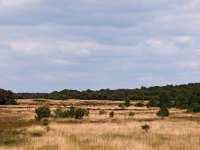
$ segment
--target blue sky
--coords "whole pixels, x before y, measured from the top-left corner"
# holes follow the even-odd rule
[[[56,90],[69,89],[79,89],[77,90],[109,88],[111,89],[122,88],[135,88],[143,86],[148,86],[172,84],[182,84],[192,82],[199,82],[200,72],[200,0],[125,0],[50,0],[0,0],[0,88],[10,89],[16,92],[48,92]]]

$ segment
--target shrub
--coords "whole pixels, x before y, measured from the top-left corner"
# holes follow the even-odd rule
[[[89,116],[89,109],[85,109],[85,113],[84,111],[85,116]]]
[[[146,106],[141,102],[139,102],[135,104],[135,106],[140,107]]]
[[[196,113],[199,112],[200,112],[200,105],[196,103],[192,104],[188,110],[192,110],[190,111]]]
[[[136,114],[133,112],[129,112],[129,116],[134,116]]]
[[[36,117],[36,118],[41,119],[42,118],[46,118],[50,117],[51,113],[50,109],[48,108],[50,107],[44,106],[40,107],[39,107],[35,109]]]
[[[99,115],[107,114],[106,113],[106,111],[104,110],[99,110]]]
[[[152,97],[149,102],[148,102],[146,106],[149,107],[158,107],[159,106],[159,102],[157,97]]]
[[[88,116],[89,114],[89,110],[83,109],[76,109],[73,107],[72,106],[69,110],[63,111],[62,112],[61,108],[57,108],[54,112],[54,116],[60,118],[69,118],[69,117],[73,118],[80,119],[84,116]]]
[[[109,114],[109,117],[112,118],[114,117],[114,112],[112,110]]]
[[[75,119],[81,119],[85,114],[85,110],[83,109],[77,109],[76,108],[75,112],[74,116],[75,114]]]
[[[130,100],[125,100],[125,104],[123,104],[127,107],[131,106],[130,105]]]
[[[124,104],[120,103],[119,104],[118,106],[120,107],[124,107]]]
[[[161,106],[159,112],[158,110],[157,115],[163,118],[164,117],[169,116],[169,112],[166,106]]]
[[[42,123],[43,126],[48,126],[49,124],[49,123],[48,119],[45,118]]]
[[[62,117],[63,113],[60,107],[58,108],[54,111],[54,116],[60,118],[58,117]]]
[[[150,128],[151,127],[147,124],[143,125],[140,127],[147,132],[148,132],[148,131]]]

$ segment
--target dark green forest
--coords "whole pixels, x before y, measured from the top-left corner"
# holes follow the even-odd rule
[[[5,104],[9,102],[12,98],[17,99],[51,99],[60,100],[71,99],[94,100],[149,100],[148,107],[156,107],[163,104],[164,102],[167,107],[174,107],[183,109],[187,109],[191,111],[196,112],[200,111],[200,83],[189,83],[191,84],[177,85],[156,86],[152,87],[144,87],[133,89],[118,89],[114,90],[108,89],[103,89],[94,91],[89,89],[87,90],[80,91],[76,90],[71,90],[67,89],[60,91],[56,91],[49,93],[13,93],[10,91],[1,90],[0,96],[0,100],[1,104]],[[6,99],[9,101],[5,102],[5,100]],[[7,92],[7,96],[5,96],[6,94]]]

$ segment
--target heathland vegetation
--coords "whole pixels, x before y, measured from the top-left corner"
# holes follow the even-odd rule
[[[72,150],[119,150],[123,149],[128,150],[132,149],[143,150],[187,150],[189,149],[196,150],[200,149],[199,139],[200,135],[200,113],[195,113],[189,112],[185,109],[181,109],[156,107],[146,107],[147,101],[130,101],[130,105],[127,107],[120,107],[119,104],[125,104],[125,101],[116,101],[106,100],[102,101],[96,100],[81,100],[75,99],[61,100],[17,99],[16,101],[18,105],[0,105],[0,150]],[[144,103],[143,107],[137,105],[137,103]],[[169,111],[169,116],[167,116],[166,110]]]

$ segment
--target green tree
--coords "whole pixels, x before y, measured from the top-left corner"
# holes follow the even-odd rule
[[[2,89],[0,89],[0,105],[15,104],[16,104],[16,101],[14,100],[14,96],[13,92],[12,92],[8,90],[9,91]]]
[[[169,112],[167,107],[165,106],[161,106],[158,112],[157,111],[157,115],[163,118],[169,116]]]
[[[161,107],[164,106],[168,108],[170,107],[170,103],[169,96],[166,92],[161,92],[158,97],[159,103],[160,108]]]
[[[153,98],[152,96],[147,104],[147,107],[159,107],[159,103],[158,98],[157,96],[153,96]]]

